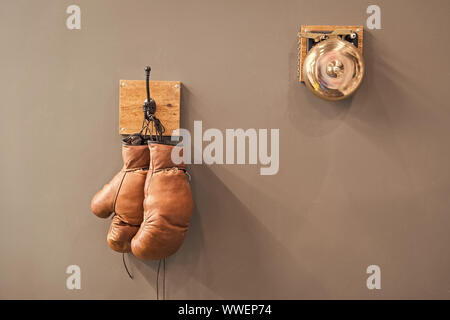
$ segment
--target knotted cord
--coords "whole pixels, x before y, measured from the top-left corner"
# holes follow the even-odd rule
[[[126,271],[131,279],[133,279],[133,275],[130,273],[125,260],[125,253],[123,253],[122,256],[123,264],[126,270]]]
[[[148,117],[145,117],[143,121],[142,128],[139,133],[142,139],[147,140],[146,136],[147,137],[149,137],[148,140],[153,141],[162,142],[163,140],[163,135],[165,131],[165,127],[164,126],[158,118],[153,114],[148,114]]]
[[[159,276],[160,272],[161,264],[163,264],[163,285],[162,296],[162,300],[165,300],[165,277],[166,269],[165,262],[165,258],[160,260],[159,261],[157,272],[157,300],[159,300]]]

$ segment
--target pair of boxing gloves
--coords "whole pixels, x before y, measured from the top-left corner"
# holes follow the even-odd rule
[[[107,237],[107,242],[113,250],[123,253],[131,251],[137,258],[144,260],[153,260],[162,259],[175,253],[183,243],[189,224],[193,209],[193,202],[191,190],[184,164],[175,164],[171,157],[173,151],[182,156],[182,147],[153,142],[144,145],[140,140],[137,145],[130,139],[124,139],[122,146],[123,167],[119,173],[94,196],[91,202],[91,211],[100,218],[106,218],[114,214]]]

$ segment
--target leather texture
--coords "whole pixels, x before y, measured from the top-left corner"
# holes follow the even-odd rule
[[[94,196],[91,202],[91,211],[100,218],[107,218],[113,213],[115,214],[112,220],[110,228],[107,237],[108,244],[114,250],[118,252],[129,252],[131,249],[131,240],[138,230],[143,220],[143,213],[144,187],[150,160],[150,153],[147,145],[131,145],[123,143],[122,148],[123,167],[120,172]]]
[[[179,249],[183,242],[188,229],[194,205],[190,185],[185,172],[185,164],[175,165],[171,159],[171,154],[173,149],[181,155],[183,151],[181,147],[155,143],[150,143],[148,147],[150,151],[150,168],[146,178],[145,187],[144,214],[144,219],[137,233],[131,243],[132,252],[138,258],[144,260],[150,259],[152,260],[161,259],[171,255]]]

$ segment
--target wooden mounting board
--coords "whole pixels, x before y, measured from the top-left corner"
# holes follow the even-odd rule
[[[327,31],[333,31],[337,29],[350,29],[355,32],[358,36],[358,51],[359,49],[362,55],[363,51],[363,26],[357,25],[350,26],[326,25],[301,25],[301,32],[312,32],[316,31],[320,32]],[[307,39],[302,37],[301,36],[300,41],[298,58],[299,60],[299,81],[304,82],[303,75],[303,62],[306,56],[307,52]]]
[[[119,134],[131,134],[138,133],[141,129],[144,118],[143,109],[143,104],[146,99],[146,80],[120,80],[119,125]],[[174,130],[180,129],[180,99],[181,83],[178,81],[150,81],[150,94],[156,103],[156,111],[155,115],[160,119],[165,128],[164,136],[170,136]]]

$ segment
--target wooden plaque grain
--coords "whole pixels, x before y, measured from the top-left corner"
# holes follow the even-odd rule
[[[119,134],[134,134],[141,130],[144,117],[142,106],[146,98],[146,84],[145,80],[120,80],[119,125]],[[150,85],[151,97],[156,101],[156,111],[155,115],[160,119],[166,129],[164,135],[169,137],[174,130],[178,130],[180,126],[180,99],[181,83],[178,81],[150,81]]]

